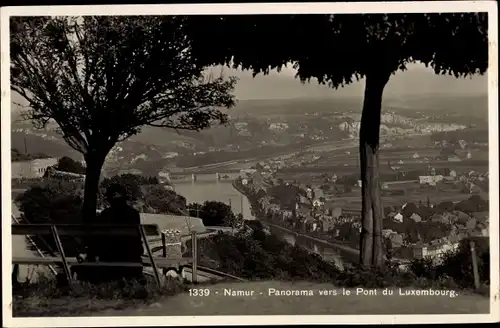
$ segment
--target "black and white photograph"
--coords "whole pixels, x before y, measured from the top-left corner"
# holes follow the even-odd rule
[[[411,2],[97,6],[6,7],[1,9],[2,103],[2,135],[2,304],[5,327],[62,327],[238,324],[373,323],[477,323],[499,321],[498,112],[498,27],[496,2],[490,1]]]

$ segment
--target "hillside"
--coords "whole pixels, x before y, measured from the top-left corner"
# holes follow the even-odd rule
[[[391,288],[394,292],[394,296],[384,296],[379,288],[377,296],[356,295],[356,289],[350,289],[351,296],[341,296],[342,288],[337,288],[331,284],[322,283],[271,281],[261,281],[259,282],[244,282],[240,283],[224,282],[212,285],[198,285],[198,290],[208,290],[209,296],[190,296],[188,292],[170,296],[154,303],[140,306],[129,304],[123,300],[110,301],[102,300],[94,300],[90,302],[84,298],[78,300],[72,299],[70,303],[66,298],[59,299],[48,307],[41,307],[35,298],[32,303],[22,302],[33,306],[16,312],[16,316],[68,316],[77,313],[81,315],[122,316],[169,316],[218,315],[363,315],[444,314],[489,314],[489,298],[475,294],[459,291],[451,291],[456,293],[456,297],[444,296],[398,296],[398,288]],[[312,291],[313,296],[283,296],[269,295],[270,288],[280,291]],[[254,292],[252,296],[224,296],[225,290]],[[319,291],[333,291],[335,289],[340,295],[321,296]]]

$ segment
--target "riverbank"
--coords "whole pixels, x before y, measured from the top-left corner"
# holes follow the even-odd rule
[[[268,218],[262,213],[256,200],[246,191],[244,187],[239,184],[235,181],[233,181],[233,187],[239,192],[247,198],[252,208],[252,211],[257,219],[272,227],[291,233],[323,245],[337,249],[342,252],[353,262],[357,262],[359,257],[359,248],[357,248],[358,244],[354,245],[350,245],[342,240],[339,240],[325,233],[315,232],[308,232],[298,228],[286,226],[283,221],[272,220]],[[411,260],[407,259],[394,257],[391,260],[403,264],[408,262]],[[327,239],[321,238],[322,237],[327,237]]]
[[[270,220],[264,216],[259,208],[257,201],[251,197],[242,185],[233,180],[232,184],[234,189],[235,189],[248,199],[251,207],[252,212],[256,217],[256,219],[261,221],[268,225],[273,227],[302,237],[330,247],[335,248],[346,253],[350,259],[357,262],[359,255],[359,250],[351,246],[347,245],[341,241],[334,241],[322,239],[315,236],[310,235],[303,231],[299,231],[291,227],[285,227],[281,222],[277,222],[274,220]]]

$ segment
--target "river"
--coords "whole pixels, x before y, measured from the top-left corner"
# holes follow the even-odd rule
[[[178,193],[186,198],[187,203],[191,203],[195,202],[200,203],[209,200],[219,201],[231,205],[233,212],[243,214],[244,219],[249,220],[255,219],[251,212],[251,205],[247,198],[234,188],[230,181],[216,181],[211,174],[206,176],[200,175],[196,182],[174,182],[174,187],[177,193]],[[349,263],[353,261],[353,255],[342,252],[335,248],[323,243],[316,242],[308,238],[278,227],[270,227],[271,233],[275,234],[292,244],[297,244],[305,248],[322,256],[325,260],[335,262],[338,267],[343,268],[345,264]]]

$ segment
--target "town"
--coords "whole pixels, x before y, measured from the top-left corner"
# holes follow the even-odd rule
[[[381,162],[387,162],[387,168],[381,172],[381,186],[384,208],[383,235],[392,257],[406,260],[428,258],[438,261],[443,254],[458,247],[460,240],[472,236],[489,236],[488,177],[487,165],[473,161],[473,153],[462,139],[454,146],[442,147],[441,142],[431,143],[432,147],[416,150],[409,148],[383,148]],[[240,176],[235,183],[240,190],[254,200],[254,210],[264,216],[265,220],[330,241],[340,242],[359,249],[361,226],[361,204],[360,200],[361,184],[358,173],[349,174],[346,163],[353,163],[353,156],[347,150],[343,154],[337,151],[335,155],[309,152],[286,158],[279,158],[260,162],[251,169],[241,170]],[[329,156],[337,165],[326,168],[328,173],[319,173],[317,169],[323,156]],[[479,155],[484,144],[469,145],[478,148]],[[358,169],[354,163],[352,172]],[[478,167],[474,171],[469,167]],[[483,157],[488,154],[483,151]]]

